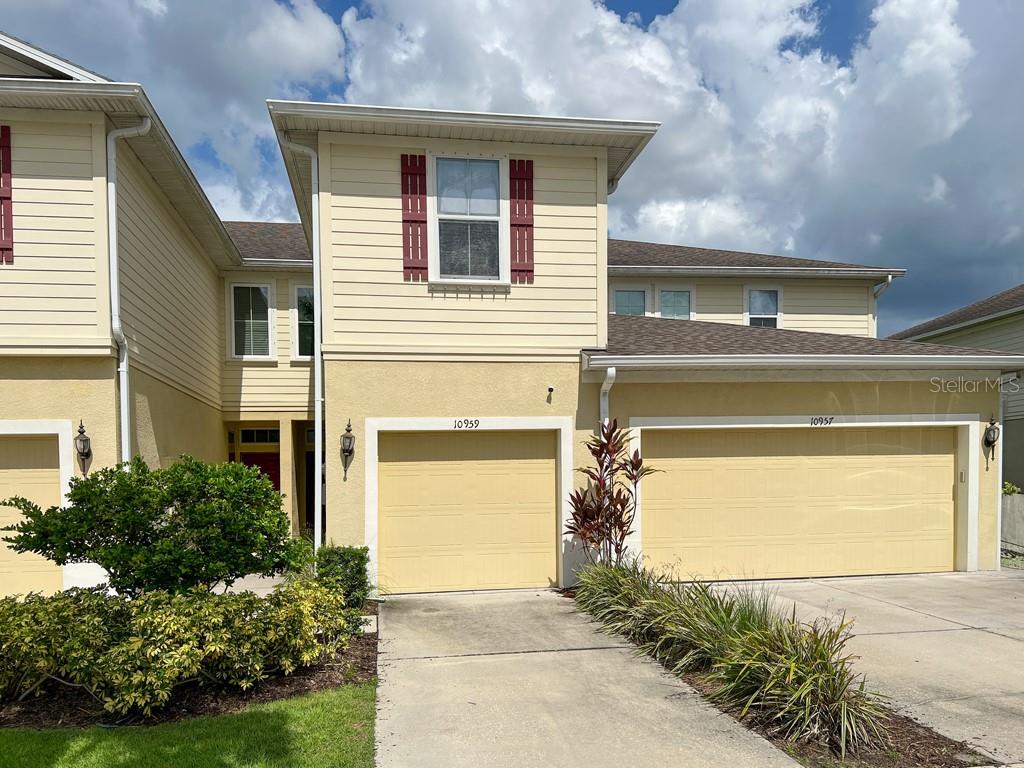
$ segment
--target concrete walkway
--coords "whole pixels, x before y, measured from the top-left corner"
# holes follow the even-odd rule
[[[780,768],[797,764],[768,743],[705,703],[690,687],[663,672],[656,663],[636,658],[624,643],[601,634],[573,606],[571,601],[550,592],[508,592],[396,597],[382,606],[380,617],[381,657],[377,725],[377,764],[383,768],[541,766],[604,768],[671,766],[678,768]]]
[[[1001,572],[809,580],[771,583],[786,606],[796,605],[798,614],[806,618],[842,610],[855,621],[852,649],[862,656],[857,665],[867,676],[873,688],[891,697],[894,706],[949,737],[965,741],[1003,763],[1024,762],[1024,571],[1007,569]]]

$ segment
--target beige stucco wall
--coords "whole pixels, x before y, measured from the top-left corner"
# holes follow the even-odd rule
[[[133,366],[130,378],[131,400],[134,437],[133,452],[140,456],[152,467],[168,466],[186,453],[202,460],[213,462],[226,461],[223,421],[219,410],[177,388],[173,387]]]
[[[580,383],[579,363],[550,363],[546,364],[390,362],[382,363],[328,361],[325,366],[326,400],[327,539],[340,543],[363,543],[364,535],[365,464],[362,452],[366,417],[404,417],[572,416],[575,426],[574,467],[590,463],[584,445],[598,419],[599,383]],[[624,373],[611,392],[611,415],[625,425],[630,417],[831,415],[976,414],[982,427],[997,404],[995,391],[982,387],[978,391],[936,392],[930,381],[724,381],[632,383]],[[983,570],[998,567],[996,538],[999,471],[996,457],[981,460],[978,493],[978,564]],[[342,480],[340,437],[349,418],[358,444],[347,482]],[[555,387],[550,404],[547,400],[547,386]]]
[[[606,331],[604,292],[607,227],[607,165],[604,148],[575,147],[320,134],[321,227],[324,256],[323,281],[324,349],[349,356],[428,357],[463,353],[490,358],[576,358],[580,349],[604,345]],[[403,153],[467,154],[501,158],[528,158],[534,161],[534,283],[509,286],[508,290],[486,286],[441,289],[423,282],[405,282],[403,272],[400,159]]]
[[[11,127],[14,243],[14,263],[0,268],[0,354],[32,353],[71,354],[106,354],[110,345],[106,239],[104,116],[96,113],[0,108],[0,123]]]
[[[0,400],[0,420],[69,420],[75,431],[81,419],[92,441],[93,456],[90,467],[96,468],[115,464],[118,456],[116,413],[115,362],[112,358],[4,358],[0,366],[0,390],[5,394]],[[76,475],[81,473],[75,457],[71,457]]]

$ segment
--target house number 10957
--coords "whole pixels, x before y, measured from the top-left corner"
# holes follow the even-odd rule
[[[814,427],[821,426],[828,426],[832,424],[834,420],[835,416],[820,416],[816,417],[812,417],[810,420],[810,426]]]
[[[454,429],[458,430],[473,429],[478,429],[480,425],[480,419],[456,419],[454,422]]]

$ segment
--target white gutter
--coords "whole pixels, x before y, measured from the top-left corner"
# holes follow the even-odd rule
[[[734,277],[738,276],[755,277],[775,277],[782,278],[801,277],[863,279],[874,279],[899,277],[905,274],[907,270],[897,269],[817,267],[686,266],[620,265],[609,265],[608,270],[610,275],[629,275],[653,277]]]
[[[128,345],[124,335],[120,312],[117,188],[117,164],[116,159],[117,139],[140,136],[149,132],[153,121],[148,117],[143,117],[139,125],[111,130],[106,136],[106,163],[107,185],[108,260],[111,330],[118,352],[118,389],[119,405],[120,461],[125,462],[132,460],[132,433],[129,382]]]
[[[610,366],[605,371],[605,377],[600,390],[600,419],[602,424],[608,423],[609,418],[609,394],[616,378],[617,372],[615,366]]]
[[[314,149],[288,140],[282,134],[281,144],[298,153],[308,156],[311,163],[311,211],[312,267],[314,305],[313,365],[314,373],[314,531],[314,553],[323,543],[323,471],[324,449],[323,406],[322,319],[321,262],[318,153]]]
[[[587,357],[586,368],[592,370],[615,368],[621,370],[639,369],[748,368],[887,369],[909,369],[922,368],[945,369],[994,369],[1006,372],[1024,369],[1024,355],[916,355],[904,354],[882,355],[863,354],[855,355],[811,355],[789,354],[767,355],[755,354],[733,355],[604,355]]]

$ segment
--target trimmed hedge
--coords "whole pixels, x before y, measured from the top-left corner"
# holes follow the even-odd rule
[[[728,588],[703,582],[679,583],[667,573],[652,572],[636,562],[622,566],[591,565],[582,571],[576,593],[577,604],[609,630],[622,634],[637,643],[642,651],[661,661],[675,674],[699,670],[715,685],[711,698],[776,735],[792,741],[821,741],[840,755],[885,743],[884,721],[887,714],[880,696],[868,690],[864,677],[853,670],[854,657],[847,651],[850,623],[822,618],[806,624],[777,610],[773,595],[760,587],[736,586]]]
[[[344,594],[348,605],[352,607],[361,607],[368,597],[371,589],[368,576],[369,555],[367,547],[324,545],[318,550],[316,556],[316,576],[321,583]]]
[[[23,601],[10,597],[0,600],[0,703],[40,695],[54,685],[78,686],[93,695],[110,713],[149,713],[167,703],[175,688],[191,683],[247,689],[272,674],[285,674],[320,663],[343,650],[362,622],[358,611],[346,608],[342,594],[310,580],[293,580],[263,598],[251,593],[213,594],[200,590],[176,594],[154,590],[136,598],[108,594],[101,589],[74,589],[48,597],[29,595]]]

